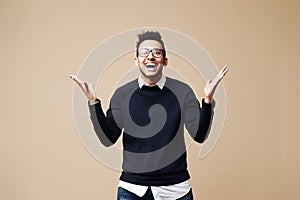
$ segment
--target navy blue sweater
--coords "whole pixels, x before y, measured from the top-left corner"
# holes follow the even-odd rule
[[[91,117],[95,132],[103,145],[108,146],[113,144],[117,141],[121,134],[123,135],[123,170],[120,179],[124,181],[136,184],[153,186],[168,185],[179,183],[186,180],[190,177],[187,170],[186,149],[184,139],[184,125],[195,141],[200,143],[204,142],[208,134],[212,117],[212,108],[211,104],[206,104],[202,99],[202,109],[193,91],[188,85],[177,80],[173,79],[167,77],[163,90],[156,86],[152,87],[143,86],[140,90],[137,80],[132,81],[117,89],[113,95],[110,102],[110,106],[105,115],[101,107],[101,103],[89,106]]]

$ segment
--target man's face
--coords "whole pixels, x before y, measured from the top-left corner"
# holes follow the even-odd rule
[[[135,60],[135,65],[140,68],[141,75],[144,80],[148,79],[157,81],[161,78],[162,74],[163,67],[167,65],[167,58],[163,57],[161,49],[163,49],[162,45],[158,41],[154,40],[144,40],[140,45],[138,50],[140,50],[141,51],[138,56]]]

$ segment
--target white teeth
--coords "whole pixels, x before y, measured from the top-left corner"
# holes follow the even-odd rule
[[[157,65],[153,63],[149,63],[145,65],[147,66],[145,67],[149,68],[153,68]]]
[[[150,72],[155,71],[155,68],[151,68],[147,67],[146,70]]]

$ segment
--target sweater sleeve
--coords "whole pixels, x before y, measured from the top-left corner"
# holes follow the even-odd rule
[[[189,133],[195,141],[199,143],[203,143],[207,138],[209,134],[210,126],[212,121],[213,115],[213,107],[214,103],[210,104],[205,103],[204,99],[202,99],[202,109],[200,106],[199,102],[195,96],[195,95],[191,89],[186,98],[186,102],[184,112],[184,118],[185,126],[187,129]]]
[[[120,136],[122,131],[122,128],[120,128],[120,124],[122,126],[120,121],[117,123],[115,119],[115,118],[120,120],[120,115],[121,111],[120,105],[119,105],[114,97],[111,100],[110,106],[108,110],[107,109],[106,117],[101,106],[101,101],[98,99],[96,100],[100,102],[93,105],[89,104],[90,116],[94,129],[95,132],[100,141],[103,145],[107,147],[112,145],[116,143],[116,142]],[[114,112],[111,111],[114,110]]]

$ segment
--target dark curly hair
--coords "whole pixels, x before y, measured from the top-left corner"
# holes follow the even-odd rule
[[[157,31],[145,31],[147,32],[143,32],[137,35],[138,39],[137,43],[136,44],[136,55],[138,58],[138,50],[141,43],[146,40],[154,40],[159,42],[160,43],[161,43],[163,49],[164,49],[163,53],[163,57],[166,57],[166,53],[165,49],[164,42],[161,37],[161,34]]]

